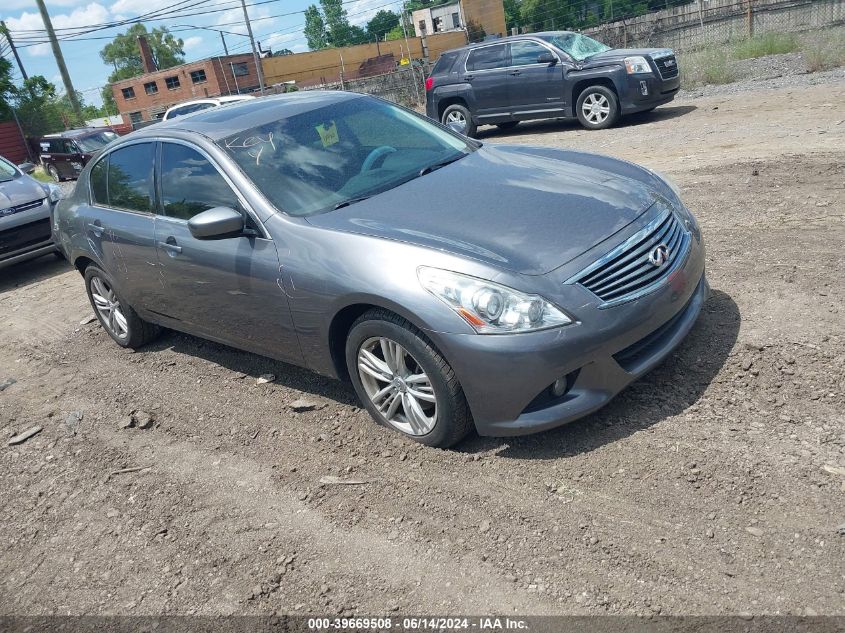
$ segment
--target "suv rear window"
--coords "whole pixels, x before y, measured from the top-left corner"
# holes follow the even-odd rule
[[[457,52],[443,53],[434,66],[431,73],[432,75],[447,74],[451,69],[458,56]]]
[[[498,44],[500,45],[485,46],[471,51],[467,60],[467,70],[472,71],[499,68],[507,66],[507,44]]]

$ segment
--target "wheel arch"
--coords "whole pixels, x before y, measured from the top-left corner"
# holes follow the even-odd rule
[[[455,95],[451,95],[443,98],[438,102],[437,120],[442,121],[443,114],[448,107],[452,105],[462,105],[470,111],[470,115],[472,115],[472,110],[468,101],[463,96]]]
[[[616,95],[617,101],[619,98],[619,91],[613,79],[607,76],[595,76],[593,77],[581,79],[573,85],[571,97],[572,111],[573,116],[577,114],[577,102],[581,94],[590,87],[599,85],[610,89]]]

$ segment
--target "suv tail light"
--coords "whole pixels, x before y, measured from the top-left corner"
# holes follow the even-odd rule
[[[426,91],[430,91],[434,86],[434,78],[432,77],[428,77],[425,82],[425,89]]]

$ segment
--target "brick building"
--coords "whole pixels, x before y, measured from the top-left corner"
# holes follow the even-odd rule
[[[213,57],[161,70],[156,70],[144,38],[138,38],[145,74],[113,83],[111,87],[118,110],[126,122],[135,126],[142,122],[159,120],[168,108],[179,103],[200,98],[253,92],[259,89],[259,82],[252,53]]]

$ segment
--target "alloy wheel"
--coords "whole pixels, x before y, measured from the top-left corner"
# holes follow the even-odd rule
[[[97,276],[91,277],[90,286],[91,296],[102,323],[115,337],[122,339],[128,337],[128,324],[117,297],[113,289],[107,281]]]
[[[47,170],[52,179],[57,182],[60,182],[60,177],[58,171],[56,167],[52,165],[48,165]]]
[[[446,115],[445,124],[451,129],[456,132],[463,134],[467,127],[467,123],[466,118],[463,113],[458,110],[453,110]]]
[[[582,111],[586,120],[593,124],[599,124],[604,122],[610,115],[610,104],[607,97],[599,93],[591,93],[586,97],[582,103]]]
[[[402,345],[386,337],[371,337],[360,346],[357,356],[357,364],[360,380],[373,405],[389,424],[406,434],[420,436],[430,433],[437,423],[437,400],[431,381],[419,363]]]

